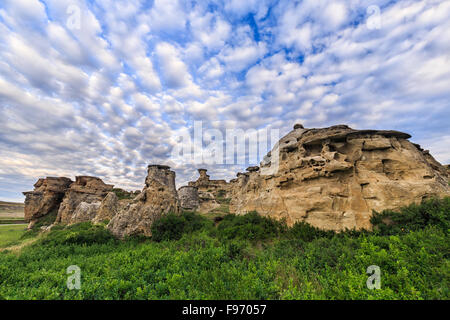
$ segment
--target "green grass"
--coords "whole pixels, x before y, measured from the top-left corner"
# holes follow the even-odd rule
[[[1,226],[0,224],[0,248],[3,248],[14,244],[18,244],[26,230],[26,225],[5,225]]]
[[[0,252],[0,298],[9,299],[439,299],[450,300],[450,244],[448,224],[450,212],[446,211],[448,199],[409,208],[410,217],[398,217],[403,213],[385,212],[396,224],[376,220],[376,230],[372,232],[349,231],[340,233],[322,231],[305,224],[298,224],[290,228],[281,223],[253,213],[245,216],[230,216],[216,226],[191,213],[184,217],[162,220],[158,228],[163,236],[158,242],[150,239],[132,238],[122,241],[116,240],[104,227],[83,223],[65,228],[57,227],[30,246],[23,248],[19,254]],[[66,270],[71,264],[81,267],[81,290],[68,290],[66,286],[67,277]],[[381,290],[371,290],[366,287],[367,269],[372,264],[381,268]],[[426,212],[429,216],[439,218],[425,219],[416,212]],[[170,226],[176,226],[177,233],[166,233]]]

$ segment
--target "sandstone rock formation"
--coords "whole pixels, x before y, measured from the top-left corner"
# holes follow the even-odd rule
[[[135,235],[140,234],[146,236],[151,236],[151,226],[155,220],[170,212],[178,213],[180,209],[179,202],[175,185],[175,172],[170,170],[170,167],[161,165],[150,165],[148,168],[148,173],[143,191],[125,208],[114,216],[108,225],[108,229],[116,236],[122,238],[129,235]]]
[[[199,206],[199,200],[198,189],[197,187],[189,186],[183,186],[178,189],[178,199],[179,197],[180,205],[181,209],[186,210],[197,210]]]
[[[188,186],[195,187],[197,188],[199,201],[198,211],[205,213],[209,212],[220,207],[220,203],[216,200],[220,197],[228,197],[230,189],[230,185],[224,180],[210,180],[210,176],[207,174],[207,169],[198,169],[200,176],[196,181],[188,183]]]
[[[118,198],[114,192],[109,192],[105,198],[102,201],[97,211],[95,217],[91,220],[95,223],[98,223],[104,221],[110,221],[123,207],[123,202],[121,203]]]
[[[80,202],[76,207],[74,212],[69,217],[68,224],[73,224],[82,222],[86,222],[93,221],[96,216],[99,209],[101,205],[101,202],[94,202],[90,203],[84,202]]]
[[[34,186],[34,191],[24,192],[25,198],[24,216],[26,221],[30,223],[30,227],[40,218],[47,215],[53,211],[58,210],[59,206],[67,188],[69,187],[72,182],[69,178],[61,177],[46,177],[48,178],[38,180]]]
[[[85,221],[85,217],[93,215],[94,208],[98,209],[100,204],[107,194],[113,189],[113,185],[106,185],[100,178],[87,176],[77,176],[75,182],[71,184],[69,188],[66,191],[58,212],[56,223],[69,224]],[[72,217],[76,211],[78,206],[81,206],[78,211],[78,217]],[[99,204],[94,205],[89,208],[88,204],[92,204],[97,203]],[[78,220],[79,217],[81,221]]]
[[[343,125],[319,129],[306,129],[297,124],[294,130],[281,139],[263,160],[259,169],[253,167],[244,173],[239,173],[237,178],[231,181],[231,198],[230,211],[239,214],[255,210],[262,214],[281,219],[285,218],[289,226],[298,221],[305,221],[319,228],[336,230],[370,228],[370,218],[373,210],[393,209],[414,203],[433,196],[442,196],[450,194],[447,182],[448,172],[426,151],[408,141],[409,135],[395,131],[369,130],[355,130]]]
[[[142,193],[116,189],[95,177],[79,176],[74,183],[68,178],[50,177],[38,180],[33,191],[25,192],[25,219],[32,225],[50,213],[57,213],[55,223],[68,224],[89,221],[96,223],[109,220],[108,228],[118,237],[139,234],[151,237],[151,226],[155,220],[170,212],[178,213],[182,209],[222,215],[230,212],[240,214],[255,210],[261,214],[285,220],[290,226],[300,220],[320,228],[336,230],[371,228],[370,219],[373,210],[395,209],[432,197],[450,196],[449,177],[450,165],[443,166],[418,145],[408,141],[410,135],[396,131],[374,130],[354,130],[345,125],[339,125],[326,128],[308,129],[297,123],[292,131],[283,137],[265,157],[259,166],[252,166],[228,183],[224,180],[211,180],[206,169],[199,169],[199,178],[177,191],[175,187],[175,173],[167,166],[150,164]]]

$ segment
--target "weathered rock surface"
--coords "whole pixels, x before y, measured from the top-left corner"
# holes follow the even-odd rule
[[[198,211],[204,213],[209,212],[220,207],[220,203],[216,200],[221,197],[228,197],[230,189],[230,184],[223,180],[210,180],[210,176],[207,174],[207,169],[197,169],[200,175],[198,179],[193,182],[189,182],[188,185],[192,187],[196,187],[198,191],[198,196],[199,202]]]
[[[81,202],[76,208],[72,215],[69,218],[68,224],[73,224],[83,222],[93,221],[96,216],[99,209],[101,205],[101,202],[92,202],[94,203]]]
[[[46,177],[48,178],[38,180],[34,186],[34,191],[24,192],[25,198],[24,216],[26,221],[34,223],[40,218],[59,208],[61,202],[67,189],[73,181],[68,178],[62,177]]]
[[[189,186],[183,186],[178,189],[178,196],[180,203],[180,205],[181,209],[186,210],[197,210],[199,206],[199,198],[198,189],[197,187]]]
[[[108,225],[108,229],[116,236],[122,238],[129,235],[136,235],[140,234],[146,236],[151,236],[151,226],[155,220],[170,212],[178,213],[180,209],[179,202],[175,185],[175,172],[170,170],[169,166],[155,165],[148,166],[148,173],[143,191],[127,206],[121,211],[114,216]]]
[[[95,203],[101,203],[107,194],[113,189],[113,185],[106,185],[100,178],[87,176],[77,176],[75,182],[70,185],[65,194],[62,202],[59,208],[58,215],[55,223],[60,223],[64,224],[75,223],[76,219],[72,219],[72,215],[76,212],[77,208],[82,203],[90,204]],[[83,217],[87,214],[92,214],[91,209],[87,209],[86,205],[82,205],[79,212]],[[86,209],[89,212],[82,214]]]
[[[231,195],[230,212],[241,214],[254,210],[262,214],[285,220],[291,225],[298,221],[304,221],[320,228],[337,230],[371,228],[370,219],[373,210],[395,209],[430,197],[450,195],[447,170],[426,151],[408,141],[409,135],[395,131],[369,130],[355,130],[343,125],[319,129],[306,129],[297,124],[294,130],[281,139],[263,160],[259,171],[253,167],[244,173],[239,173],[237,178],[231,181]]]
[[[109,220],[109,221],[123,208],[125,203],[128,203],[132,201],[120,201],[114,192],[109,192],[105,198],[102,201],[97,211],[96,216],[91,220],[95,223],[98,223]]]

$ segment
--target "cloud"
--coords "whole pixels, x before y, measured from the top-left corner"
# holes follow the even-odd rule
[[[444,163],[450,162],[450,155],[446,151],[450,113],[450,43],[447,39],[450,26],[450,5],[448,1],[377,0],[327,1],[323,0],[285,1],[230,1],[226,2],[166,1],[5,0],[0,3],[0,199],[21,199],[20,191],[29,190],[37,178],[49,175],[73,176],[82,174],[99,176],[109,183],[133,190],[142,188],[148,163],[167,163],[176,169],[178,186],[196,178],[196,166],[170,156],[180,134],[192,134],[194,121],[202,121],[204,130],[213,128],[225,132],[226,128],[249,129],[278,128],[283,135],[297,121],[308,127],[320,127],[342,123],[358,128],[395,129],[413,134],[412,141],[419,143]],[[207,165],[213,178],[232,178],[243,165]],[[75,28],[69,23],[74,16],[70,9],[79,8],[80,28]],[[372,28],[368,22],[372,17],[379,18],[379,28]],[[376,10],[368,12],[369,5],[379,9],[379,17]]]

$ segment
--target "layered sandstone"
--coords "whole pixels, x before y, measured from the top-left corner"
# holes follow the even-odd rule
[[[169,212],[178,213],[180,209],[179,202],[175,185],[175,172],[170,170],[170,167],[161,165],[150,165],[148,168],[148,174],[145,181],[145,186],[141,193],[128,205],[121,211],[114,216],[108,225],[108,229],[116,236],[121,238],[132,235],[138,235],[151,236],[151,226],[153,222]]]
[[[25,196],[24,217],[27,222],[30,222],[30,225],[34,224],[39,219],[58,209],[65,192],[72,182],[69,178],[61,177],[46,177],[48,178],[38,180],[34,185],[34,191],[22,192]]]
[[[66,191],[58,212],[56,223],[71,224],[91,220],[96,214],[97,209],[99,209],[101,203],[108,193],[113,189],[113,185],[105,184],[100,178],[88,176],[77,176],[75,180]]]
[[[298,221],[304,221],[320,228],[337,230],[371,228],[370,219],[373,210],[395,209],[431,197],[449,195],[448,176],[447,170],[441,165],[426,151],[408,141],[410,135],[396,131],[370,130],[355,130],[343,125],[319,129],[306,129],[297,124],[292,131],[280,140],[262,162],[260,167],[251,167],[246,173],[239,173],[237,179],[232,180],[230,211],[239,214],[255,210],[264,215],[286,220],[289,226]]]
[[[188,183],[188,186],[197,188],[199,203],[198,207],[198,211],[205,213],[209,212],[220,207],[220,201],[218,201],[219,198],[228,197],[230,189],[230,185],[224,180],[211,180],[208,174],[206,169],[198,169],[199,174],[199,178],[195,181]]]

